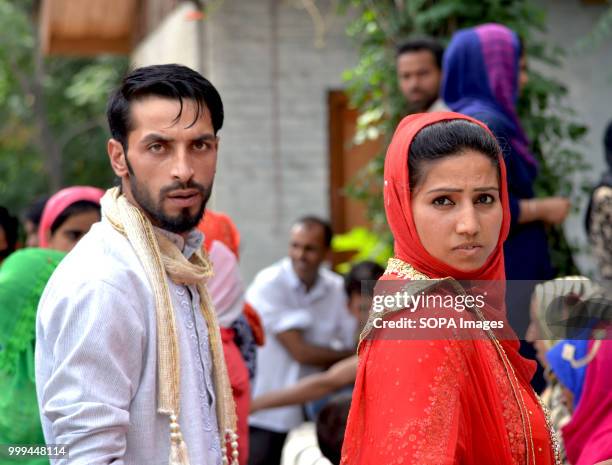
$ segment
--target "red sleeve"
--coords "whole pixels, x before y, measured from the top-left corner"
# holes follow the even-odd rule
[[[364,343],[360,355],[360,363],[344,443],[342,465],[365,465],[393,463],[428,465],[453,464],[462,462],[464,439],[469,432],[464,424],[459,428],[462,415],[462,390],[464,385],[465,359],[460,349],[460,342],[453,341],[385,340],[373,340]]]

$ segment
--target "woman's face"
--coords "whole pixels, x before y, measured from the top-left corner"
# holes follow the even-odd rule
[[[100,221],[100,213],[94,209],[75,214],[67,218],[53,234],[49,237],[49,248],[61,251],[69,252],[77,243],[89,230],[94,223]]]
[[[472,271],[482,267],[497,245],[502,223],[503,211],[500,198],[498,169],[487,156],[473,150],[467,150],[459,154],[450,156],[424,164],[420,184],[413,190],[411,202],[414,222],[422,244],[429,254],[450,266],[462,271]]]

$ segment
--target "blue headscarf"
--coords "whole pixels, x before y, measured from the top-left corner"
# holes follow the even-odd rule
[[[442,95],[445,102],[453,111],[472,116],[490,125],[493,119],[495,123],[491,129],[499,136],[505,137],[516,153],[532,166],[537,166],[537,161],[529,151],[527,138],[520,124],[516,110],[518,94],[519,62],[521,54],[521,44],[517,35],[505,26],[494,24],[487,24],[472,28],[460,30],[454,34],[444,55],[443,66]]]
[[[576,367],[572,366],[571,360],[580,360],[587,356],[589,340],[562,340],[557,343],[545,354],[550,368],[560,382],[573,393],[573,407],[575,408],[579,401],[582,393],[586,374],[587,365]]]

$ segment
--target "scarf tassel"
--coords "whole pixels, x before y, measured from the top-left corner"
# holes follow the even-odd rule
[[[187,448],[182,436],[176,415],[172,414],[170,417],[170,442],[169,465],[189,465],[189,460]]]

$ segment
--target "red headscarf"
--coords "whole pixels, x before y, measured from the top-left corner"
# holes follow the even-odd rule
[[[494,137],[485,124],[468,116],[452,112],[436,112],[410,115],[401,120],[397,128],[387,151],[384,170],[384,200],[387,220],[394,237],[394,251],[395,257],[410,264],[417,270],[431,278],[451,277],[457,280],[479,280],[478,286],[486,289],[488,306],[483,310],[488,317],[497,316],[505,319],[505,276],[503,252],[503,244],[509,232],[510,224],[510,213],[505,163],[501,151],[499,155],[500,185],[500,195],[503,211],[502,225],[496,247],[481,268],[469,272],[456,269],[435,258],[425,250],[419,238],[412,214],[408,158],[410,145],[419,131],[429,125],[442,121],[461,119],[472,122],[482,127]],[[519,343],[510,326],[506,325],[503,330],[497,333],[518,374],[528,382],[533,375],[535,364],[523,358],[518,353]],[[386,274],[380,279],[387,280],[397,280],[395,276]]]
[[[99,205],[104,192],[102,189],[88,186],[73,186],[61,190],[54,194],[47,202],[43,211],[38,231],[39,243],[39,247],[44,248],[49,248],[48,234],[54,221],[71,205],[80,201],[89,201]]]
[[[395,257],[410,264],[419,271],[432,278],[452,277],[459,280],[505,280],[503,252],[503,243],[508,234],[510,225],[510,216],[505,164],[501,153],[499,155],[500,179],[500,194],[503,210],[503,222],[497,245],[487,261],[480,269],[468,272],[455,269],[430,255],[423,246],[420,240],[413,220],[409,180],[408,156],[411,143],[418,132],[426,126],[442,121],[460,119],[472,122],[484,128],[490,133],[489,129],[481,122],[470,117],[452,112],[435,112],[407,116],[399,124],[387,151],[384,169],[384,201],[387,219],[394,238],[394,249]]]
[[[226,214],[208,209],[198,225],[198,229],[204,234],[205,240],[205,249],[210,250],[213,241],[217,240],[225,244],[234,254],[239,259],[240,238],[240,234],[233,220]]]

